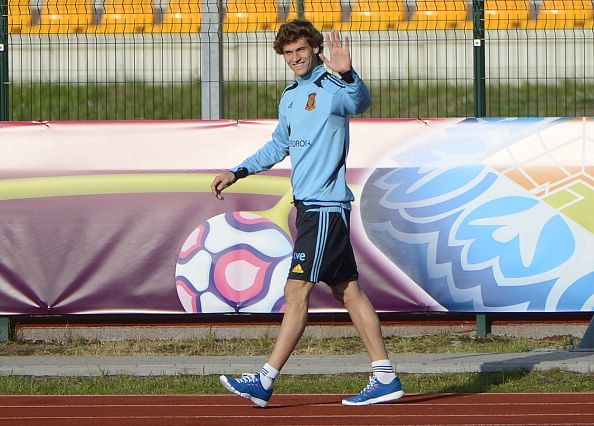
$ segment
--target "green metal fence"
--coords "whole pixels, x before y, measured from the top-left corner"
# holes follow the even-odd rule
[[[293,77],[271,47],[278,24],[301,15],[311,20],[324,32],[335,29],[350,37],[354,65],[370,86],[374,103],[365,116],[380,117],[549,116],[594,116],[594,5],[592,1],[519,1],[309,0],[0,0],[0,120],[24,120],[274,118],[281,90]]]

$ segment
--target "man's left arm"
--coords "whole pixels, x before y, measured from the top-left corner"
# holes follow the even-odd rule
[[[335,105],[339,110],[337,112],[343,115],[355,115],[363,113],[371,104],[371,97],[368,89],[366,85],[352,67],[351,70],[345,73],[339,73],[345,85],[345,89],[338,92],[339,100]]]

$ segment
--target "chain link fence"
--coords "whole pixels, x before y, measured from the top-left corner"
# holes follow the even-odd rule
[[[177,119],[210,119],[275,118],[281,90],[293,79],[282,58],[275,54],[271,45],[280,23],[303,16],[325,32],[336,29],[350,38],[354,66],[370,86],[374,103],[365,116],[415,118],[485,116],[594,116],[594,5],[592,1],[481,1],[307,0],[0,0],[0,120]]]

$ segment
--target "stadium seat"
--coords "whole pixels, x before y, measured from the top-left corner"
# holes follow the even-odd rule
[[[591,23],[594,19],[594,6],[592,0],[572,1],[559,1],[543,0],[539,9],[537,17],[533,24],[534,28],[551,29],[560,29],[564,28],[569,29],[585,27],[591,27]]]
[[[93,27],[88,27],[90,32],[103,33],[129,33],[142,32],[151,27],[153,20],[153,8],[151,0],[105,0],[103,7],[103,11],[99,23]]]
[[[246,32],[277,29],[278,21],[278,8],[275,0],[227,0],[223,25],[224,32]]]
[[[9,10],[8,29],[9,33],[28,33],[31,22],[31,13],[28,0],[9,0],[8,4]]]
[[[503,0],[485,0],[485,29],[503,29],[526,28],[528,25],[530,13],[529,1],[515,1]]]
[[[83,32],[92,21],[92,7],[90,3],[85,0],[45,0],[40,2],[39,17],[38,23],[31,17],[31,25],[28,32],[32,34],[62,34]]]
[[[161,23],[157,21],[149,28],[145,28],[145,32],[178,33],[195,33],[200,31],[201,23],[201,17],[200,0],[170,0],[163,12]]]
[[[417,0],[415,10],[407,29],[414,30],[456,29],[470,28],[469,14],[466,6],[466,1],[452,0],[424,1]]]
[[[343,13],[341,0],[303,0],[304,17],[312,22],[319,30],[338,29],[342,29],[342,24]],[[293,0],[289,14],[288,20],[297,18],[297,0]]]
[[[406,6],[403,1],[385,0],[355,0],[351,2],[350,22],[344,23],[343,29],[348,30],[384,30],[397,29],[400,25],[406,21],[407,11]]]

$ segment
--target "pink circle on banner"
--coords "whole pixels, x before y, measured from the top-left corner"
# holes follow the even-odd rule
[[[214,279],[217,290],[226,298],[231,301],[238,303],[244,300],[248,300],[254,297],[263,291],[267,271],[271,264],[256,256],[251,252],[245,249],[239,249],[224,254],[217,259],[217,263],[214,266]]]

